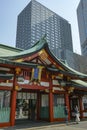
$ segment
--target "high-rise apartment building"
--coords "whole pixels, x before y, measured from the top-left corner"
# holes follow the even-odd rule
[[[77,15],[78,23],[79,31],[80,39],[81,47],[82,55],[87,56],[87,0],[80,0],[80,2],[77,9]]]
[[[23,10],[18,16],[17,30],[16,43],[16,47],[24,49],[27,49],[34,45],[38,40],[46,34],[47,41],[49,45],[49,47],[56,56],[56,57],[64,59],[63,51],[67,49],[71,51],[73,51],[72,41],[71,30],[71,26],[68,22],[68,21],[58,15],[44,6],[38,2],[34,0],[31,0],[31,1]]]

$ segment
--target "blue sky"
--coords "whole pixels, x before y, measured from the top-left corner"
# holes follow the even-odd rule
[[[0,0],[0,43],[3,44],[15,47],[16,37],[17,21],[17,17],[18,15],[25,7],[30,1],[31,0]],[[72,34],[73,44],[73,48],[75,53],[81,54],[80,48],[80,44],[78,28],[77,19],[77,15],[76,10],[78,5],[80,1],[81,0],[36,0],[48,8],[62,17],[68,21],[71,25]]]

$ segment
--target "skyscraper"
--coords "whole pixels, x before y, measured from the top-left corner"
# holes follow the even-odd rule
[[[81,47],[82,55],[87,56],[87,0],[80,0],[80,2],[77,9],[77,15],[78,23],[79,31],[80,39]]]
[[[71,30],[71,26],[68,22],[68,21],[58,15],[44,6],[38,2],[34,0],[31,0],[31,1],[23,10],[18,16],[17,30],[16,41],[16,47],[24,49],[27,49],[34,45],[38,40],[46,34],[47,41],[49,45],[49,47],[56,56],[56,57],[64,59],[64,53],[63,55],[64,50],[69,49],[71,51],[73,51],[72,43]]]

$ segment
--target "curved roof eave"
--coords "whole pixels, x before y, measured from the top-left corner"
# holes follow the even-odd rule
[[[24,50],[21,52],[20,52],[17,54],[10,56],[4,57],[0,57],[6,59],[15,60],[26,56],[30,56],[35,53],[38,52],[46,46],[48,46],[46,39],[44,37],[42,38],[37,42],[35,42],[37,43],[30,48],[31,49]]]
[[[75,83],[81,85],[79,86],[83,86],[87,88],[87,82],[85,82],[81,80],[72,80],[72,83]]]
[[[73,74],[77,76],[82,79],[85,78],[87,78],[87,75],[79,72],[71,68],[59,60],[51,51],[48,46],[48,44],[46,40],[46,36],[42,37],[35,45],[34,43],[34,47],[33,45],[30,49],[22,51],[23,52],[19,52],[19,54],[16,54],[12,56],[6,57],[2,57],[5,59],[11,60],[15,60],[26,56],[30,56],[35,53],[39,52],[41,49],[45,48],[50,56],[53,58],[56,63],[58,63],[58,65],[59,65],[63,68],[65,72],[67,72],[71,74]]]
[[[72,74],[77,76],[82,79],[85,78],[87,78],[87,75],[77,71],[73,69],[64,63],[53,54],[50,50],[48,46],[46,46],[47,52],[48,50],[49,55],[53,56],[52,57],[56,62],[57,63],[66,71],[66,73]],[[61,71],[62,71],[62,70],[61,69]]]

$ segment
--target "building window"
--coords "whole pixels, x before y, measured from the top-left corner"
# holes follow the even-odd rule
[[[6,91],[0,90],[0,123],[9,122],[10,120],[10,97],[11,93],[12,92],[8,91],[4,90]]]
[[[54,112],[54,118],[64,118],[65,117],[64,110],[64,106],[65,102],[64,99],[64,95],[60,95],[56,94],[54,96],[54,104],[53,108]]]
[[[49,118],[49,106],[48,108],[49,104],[48,95],[47,94],[43,94],[41,97],[41,106],[40,117],[43,118]]]

